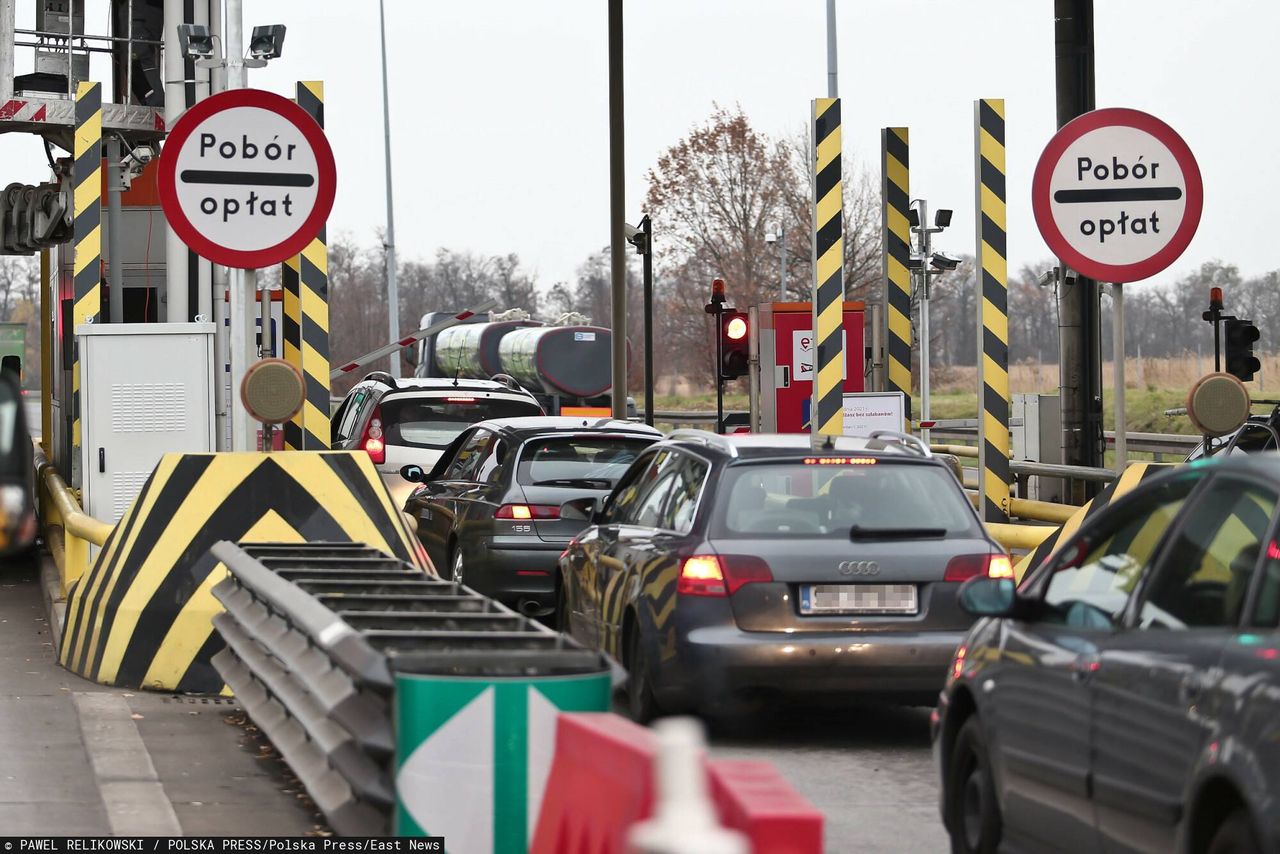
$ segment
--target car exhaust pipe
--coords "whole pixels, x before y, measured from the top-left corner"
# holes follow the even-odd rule
[[[550,615],[554,609],[543,605],[535,599],[527,598],[519,601],[517,606],[520,613],[527,617],[534,618]]]

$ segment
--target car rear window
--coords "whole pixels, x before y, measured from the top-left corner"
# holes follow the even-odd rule
[[[817,459],[811,463],[795,460],[733,465],[727,469],[716,495],[716,508],[712,524],[717,536],[729,538],[779,537],[849,537],[853,526],[890,537],[894,529],[940,529],[949,535],[981,535],[976,518],[952,473],[936,466],[887,462],[870,457],[832,463],[833,458]]]
[[[380,406],[385,442],[390,445],[443,449],[464,430],[480,421],[499,418],[534,416],[543,414],[541,408],[535,402],[508,399],[476,397],[460,394],[446,397],[413,397],[401,396],[384,398]]]
[[[558,486],[611,489],[639,454],[655,440],[650,438],[614,436],[567,436],[530,439],[523,445],[517,470],[517,482],[529,486]]]

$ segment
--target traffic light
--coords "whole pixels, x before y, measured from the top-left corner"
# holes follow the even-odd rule
[[[720,316],[721,379],[728,380],[739,378],[748,372],[749,354],[749,327],[748,316],[744,311],[726,310]]]
[[[1257,327],[1248,319],[1232,319],[1225,319],[1225,371],[1245,382],[1250,381],[1261,367],[1259,359],[1253,354],[1253,344],[1261,337]]]

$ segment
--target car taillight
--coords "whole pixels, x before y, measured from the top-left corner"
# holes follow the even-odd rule
[[[954,656],[951,668],[951,678],[953,681],[960,678],[964,668],[965,661],[967,654],[967,647],[963,644],[958,647]]]
[[[731,595],[747,583],[770,582],[774,579],[768,564],[760,558],[746,555],[696,555],[686,559],[682,566],[677,588],[678,594],[704,596],[721,596]]]
[[[495,518],[500,519],[531,520],[554,520],[560,518],[560,507],[556,505],[541,505],[507,504],[499,507],[495,513]]]
[[[956,556],[949,561],[944,572],[944,582],[962,582],[970,578],[982,575],[993,578],[1013,578],[1013,571],[1010,559],[1007,555],[1001,553],[977,554]]]
[[[368,453],[373,463],[378,464],[385,464],[385,448],[380,410],[380,406],[375,406],[372,416],[364,431],[361,443],[361,447]]]
[[[722,571],[718,558],[713,555],[696,555],[685,559],[682,565],[677,585],[677,593],[681,595],[706,596],[721,597],[727,595]]]

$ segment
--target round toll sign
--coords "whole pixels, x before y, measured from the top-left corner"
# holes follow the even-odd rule
[[[202,257],[226,266],[246,269],[271,266],[297,254],[318,234],[332,207],[336,185],[335,161],[322,129],[304,110],[286,98],[260,90],[243,89],[225,91],[199,102],[182,115],[169,134],[161,154],[158,188],[166,218],[179,237]]]
[[[1169,266],[1188,247],[1201,217],[1203,194],[1200,171],[1188,146],[1172,128],[1149,114],[1129,109],[1109,108],[1090,112],[1071,121],[1054,136],[1039,159],[1033,178],[1033,209],[1039,229],[1050,249],[1070,268],[1096,280],[1125,283],[1148,278]]]

